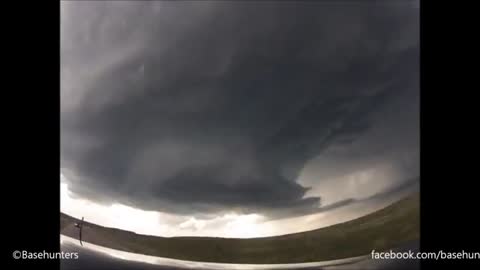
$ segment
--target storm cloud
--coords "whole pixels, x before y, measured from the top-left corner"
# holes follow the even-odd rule
[[[306,185],[297,181],[305,164],[337,149],[351,149],[347,159],[330,159],[331,164],[343,162],[348,167],[361,161],[364,168],[385,159],[400,172],[391,185],[395,185],[417,176],[418,130],[419,17],[415,2],[403,1],[380,3],[369,1],[332,3],[328,2],[258,2],[208,1],[188,2],[152,1],[132,2],[62,2],[61,28],[61,169],[73,194],[102,203],[118,202],[143,209],[189,215],[204,215],[233,210],[243,213],[260,213],[274,216],[313,212],[321,206],[321,190],[310,196],[309,190],[321,185],[325,178],[319,177]],[[404,150],[410,153],[406,161],[398,154]],[[346,170],[334,165],[330,170]]]

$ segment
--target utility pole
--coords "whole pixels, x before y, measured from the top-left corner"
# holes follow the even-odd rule
[[[81,246],[83,246],[82,239],[82,230],[84,221],[84,217],[82,217],[82,219],[80,223],[75,223],[75,227],[79,228],[79,239]]]

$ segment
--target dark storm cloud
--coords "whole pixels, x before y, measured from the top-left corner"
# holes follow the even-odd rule
[[[296,179],[305,163],[332,146],[350,144],[374,128],[382,129],[382,114],[400,96],[407,103],[418,96],[418,11],[408,0],[381,4],[367,1],[332,4],[325,2],[272,3],[266,2],[153,2],[69,2],[62,5],[62,169],[73,192],[83,197],[106,203],[116,201],[145,209],[187,214],[203,214],[230,209],[245,212],[280,213],[308,212],[319,207],[321,198],[305,196],[309,188],[298,183]]]

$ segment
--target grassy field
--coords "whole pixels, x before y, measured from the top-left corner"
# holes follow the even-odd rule
[[[373,248],[378,251],[396,247],[408,242],[419,239],[420,216],[419,211],[419,194],[417,193],[399,201],[381,210],[357,219],[343,223],[311,231],[272,237],[245,239],[203,237],[177,237],[167,238],[141,235],[126,231],[85,223],[83,233],[83,240],[98,245],[120,250],[156,256],[196,261],[232,263],[250,263],[254,264],[271,263],[290,263],[320,261],[338,259],[369,254]],[[77,220],[61,212],[61,222],[62,234],[72,237],[77,238],[78,232],[73,224]]]

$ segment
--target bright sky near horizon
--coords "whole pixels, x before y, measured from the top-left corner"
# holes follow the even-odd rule
[[[73,196],[68,188],[68,183],[61,181],[61,211],[76,218],[84,217],[88,221],[99,225],[131,231],[141,234],[170,237],[175,236],[204,236],[238,238],[246,238],[272,236],[311,230],[354,219],[382,208],[399,198],[402,194],[394,194],[382,200],[368,201],[351,204],[328,211],[305,216],[275,220],[268,220],[257,214],[240,215],[233,212],[228,214],[209,219],[199,219],[192,216],[181,216],[153,211],[146,211],[117,203],[109,205],[103,205]],[[61,174],[61,180],[65,179]]]

